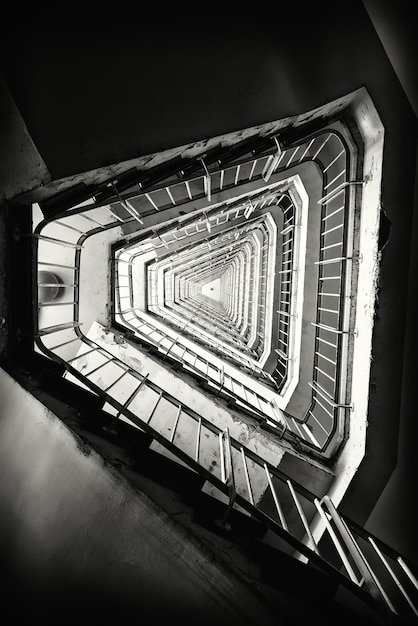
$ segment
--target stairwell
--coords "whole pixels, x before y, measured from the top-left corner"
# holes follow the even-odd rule
[[[38,399],[30,402],[45,405],[51,412],[48,419],[60,420],[64,423],[72,445],[82,457],[97,459],[95,471],[109,473],[118,484],[127,484],[138,505],[160,510],[167,528],[166,536],[180,533],[185,547],[191,544],[208,566],[203,566],[202,576],[210,575],[212,567],[221,571],[235,589],[246,589],[238,610],[234,605],[234,597],[229,597],[229,611],[237,611],[233,623],[255,623],[298,624],[314,617],[325,624],[332,624],[337,619],[344,624],[359,618],[363,624],[382,624],[386,623],[361,593],[357,596],[341,588],[336,580],[317,569],[308,567],[271,544],[269,531],[262,523],[234,509],[224,524],[225,504],[200,491],[205,481],[198,474],[150,449],[151,437],[120,421],[114,432],[107,429],[113,417],[100,409],[100,403],[84,390],[57,376],[56,364],[52,363],[45,367],[38,381],[31,379],[30,372],[17,371],[12,374],[25,389]],[[95,594],[79,594],[81,603],[92,616],[103,611],[102,600],[94,603]],[[187,599],[183,598],[178,607],[166,607],[167,616],[195,619],[193,608],[184,609]],[[155,605],[146,609],[151,614],[159,615],[158,599],[154,598]],[[126,607],[122,596],[119,610],[123,613],[130,605],[131,599],[126,598]],[[65,534],[60,541],[71,541]],[[210,612],[206,616],[210,624],[212,616]],[[59,474],[59,468],[49,468]],[[218,614],[218,623],[224,623]],[[115,601],[119,593],[115,589]],[[198,620],[204,619],[201,613]],[[116,525],[113,532],[118,533]],[[70,582],[67,593],[72,587]]]

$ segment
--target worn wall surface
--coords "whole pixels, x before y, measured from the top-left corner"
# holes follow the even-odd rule
[[[134,617],[140,621],[152,615],[157,621],[161,618],[181,619],[188,623],[206,623],[273,624],[272,617],[240,582],[234,579],[198,544],[148,499],[111,470],[91,449],[83,445],[54,415],[0,370],[0,546],[3,602],[14,607],[14,618],[36,616],[59,623],[66,622],[66,617],[77,620],[93,614],[99,619]]]

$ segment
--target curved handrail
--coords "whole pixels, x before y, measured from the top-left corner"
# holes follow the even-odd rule
[[[312,383],[312,402],[306,414],[301,418],[286,416],[287,426],[294,435],[300,437],[306,446],[320,451],[325,449],[339,428],[338,424],[344,422],[346,412],[351,408],[347,402],[340,403],[339,394],[339,365],[335,358],[334,377],[335,385],[331,395],[327,385],[328,377],[331,375],[326,355],[321,349],[323,345],[336,350],[338,357],[340,344],[347,340],[345,329],[333,328],[330,324],[323,324],[323,314],[331,314],[329,310],[318,315],[315,323],[315,340],[317,346]],[[340,138],[336,132],[325,129],[303,144],[284,150],[277,165],[277,171],[283,171],[288,167],[307,161],[314,160],[322,166],[324,177],[324,189],[326,193],[322,199],[323,211],[328,211],[322,218],[324,224],[333,218],[332,203],[342,192],[345,206],[348,189],[344,188],[341,192],[341,177],[337,175],[331,179],[332,168],[337,161],[334,155],[327,165],[321,161],[321,151],[326,144],[330,145],[330,135]],[[130,211],[122,219],[113,208],[104,207],[114,220],[105,225],[101,224],[98,228],[91,228],[89,236],[105,228],[117,226],[121,223],[136,222]],[[334,260],[330,255],[331,248],[324,246],[323,257],[318,262],[320,270],[333,264]],[[319,436],[313,437],[312,429],[320,424],[322,429],[325,419],[329,419],[330,426],[324,430],[322,440]],[[321,275],[317,284],[324,284],[326,279],[332,279],[327,275]],[[78,306],[74,302],[74,322],[78,320]],[[329,341],[330,332],[337,336],[334,346]],[[83,216],[94,223],[94,219],[86,210]],[[339,298],[341,310],[344,304],[343,299]],[[278,361],[284,358],[279,352]],[[78,209],[75,213],[79,215],[83,211]],[[341,283],[343,278],[344,269],[341,273]],[[344,211],[339,211],[339,215],[344,215]],[[81,237],[78,243],[72,245],[80,245]],[[339,257],[334,261],[340,263]],[[321,291],[319,286],[319,293],[329,293]],[[323,295],[324,299],[332,297]],[[322,367],[317,363],[320,359]],[[315,140],[320,145],[316,147]]]

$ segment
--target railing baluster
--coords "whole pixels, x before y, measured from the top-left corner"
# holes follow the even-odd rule
[[[416,589],[418,589],[418,581],[417,579],[411,571],[410,569],[403,559],[399,556],[397,559],[397,561],[410,580],[412,582]]]
[[[176,205],[176,203],[173,196],[171,191],[169,187],[165,187],[166,191],[170,199],[170,202],[174,205]]]
[[[178,409],[173,428],[170,438],[170,439],[171,444],[174,440],[175,435],[177,428],[181,412],[182,412],[182,406],[181,403],[178,407]]]
[[[153,208],[157,211],[159,211],[159,207],[156,204],[151,197],[149,193],[146,193],[144,194],[148,201],[152,204]]]
[[[147,420],[146,421],[144,420],[146,424],[149,424],[151,420],[154,415],[158,405],[161,399],[163,394],[163,390],[161,390],[157,399],[156,403],[153,408]]]
[[[320,503],[325,503],[337,529],[356,565],[362,575],[367,586],[371,594],[380,606],[387,611],[387,607],[397,616],[397,612],[395,608],[370,565],[361,550],[348,527],[335,508],[329,496],[324,495]]]
[[[269,485],[273,498],[276,508],[277,513],[278,513],[281,525],[285,531],[289,531],[288,526],[281,507],[274,487],[271,478],[269,470],[266,463],[264,463],[264,467],[267,477]]]
[[[104,228],[104,225],[84,213],[80,213],[79,215],[91,223],[95,224],[96,226],[102,229]]]
[[[110,358],[106,360],[106,361],[92,369],[92,370],[85,372],[83,372],[83,375],[87,378],[91,375],[93,374],[100,369],[107,365],[111,362],[114,361],[114,358]]]
[[[148,378],[149,374],[147,373],[140,382],[138,386],[128,398],[121,408],[119,408],[116,414],[113,418],[109,427],[104,426],[103,429],[108,431],[114,434],[114,426],[119,418],[120,415],[124,413],[124,412],[142,388]]]
[[[304,527],[310,543],[313,550],[319,555],[319,551],[315,541],[313,535],[306,517],[298,498],[296,493],[290,480],[285,481],[287,484],[295,504],[297,510]]]
[[[59,220],[55,220],[55,222],[54,223],[59,225],[63,227],[78,233],[79,234],[85,234],[85,232],[70,225],[66,224]]]
[[[79,269],[75,266],[68,265],[64,264],[55,263],[38,261],[38,265],[45,265],[51,267],[58,267],[72,270],[76,270]]]
[[[37,330],[39,331],[33,334],[37,337],[40,337],[45,335],[50,334],[64,330],[78,327],[83,324],[80,322],[76,322],[72,321],[47,327]]]
[[[103,208],[113,217],[117,220],[122,223],[124,222],[123,218],[119,217],[110,207],[106,206]]]
[[[52,351],[59,348],[74,342],[76,341],[80,341],[80,339],[79,337],[75,337],[71,339],[62,343],[55,345],[49,348]]]
[[[314,503],[324,523],[332,541],[352,581],[359,585],[361,581],[360,581],[349,562],[340,542],[325,513],[318,499],[314,498]]]
[[[31,233],[31,237],[38,239],[38,240],[60,245],[66,247],[68,247],[79,250],[83,248],[82,244],[76,244],[59,239],[50,237],[35,233]]]
[[[223,482],[228,486],[229,496],[229,502],[225,513],[221,522],[223,525],[227,525],[227,520],[233,507],[236,496],[236,489],[233,464],[232,459],[232,454],[230,437],[228,427],[222,432],[221,445],[221,450],[223,450],[223,443],[225,440],[226,447],[222,456],[223,463],[222,467],[224,468],[223,475],[224,473],[224,478]]]
[[[202,420],[200,417],[198,421],[197,436],[195,454],[195,461],[198,462],[199,462],[199,456],[200,444],[201,432]]]
[[[41,308],[52,306],[59,306],[74,305],[75,302],[73,301],[69,301],[65,302],[50,302],[38,303],[38,307]]]
[[[415,606],[396,575],[383,554],[372,537],[368,537],[369,542],[372,546],[381,560],[387,570],[398,588],[412,609],[416,616],[418,616],[418,610]]]
[[[128,373],[128,369],[126,369],[122,374],[113,381],[110,385],[103,389],[104,392],[106,393],[115,385]]]
[[[246,480],[247,488],[251,504],[254,505],[254,499],[250,483],[249,473],[248,470],[245,454],[243,447],[242,446],[240,447],[242,458],[243,464]]]

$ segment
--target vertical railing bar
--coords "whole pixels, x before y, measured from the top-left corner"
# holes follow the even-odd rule
[[[324,141],[321,145],[320,147],[314,155],[313,157],[312,155],[312,160],[315,160],[318,155],[324,147],[327,142],[328,142],[332,135],[329,133]]]
[[[326,259],[324,259],[317,261],[314,262],[315,265],[323,265],[330,264],[343,261],[352,260],[352,257],[338,257],[336,258],[324,260]]]
[[[238,163],[236,170],[236,172],[234,181],[234,185],[236,186],[238,182],[239,175],[241,166]]]
[[[330,342],[324,339],[319,336],[317,336],[317,340],[321,342],[326,344],[335,349],[337,348],[337,345]]]
[[[325,190],[331,186],[336,180],[345,174],[346,174],[346,170],[344,169],[328,183],[324,186],[324,190]]]
[[[321,247],[320,250],[321,252],[337,247],[342,247],[343,245],[343,241],[339,241],[339,242]]]
[[[195,457],[195,461],[198,462],[199,462],[199,454],[200,444],[201,430],[202,420],[200,416],[198,422],[197,437],[196,444]]]
[[[140,382],[138,386],[128,398],[122,406],[117,412],[113,418],[109,427],[102,427],[106,430],[110,432],[114,432],[114,426],[118,420],[120,415],[123,413],[139,392],[150,374],[147,373]]]
[[[344,227],[344,224],[342,223],[340,224],[338,224],[338,225],[328,229],[321,232],[321,236],[326,236],[326,235]]]
[[[360,585],[360,581],[357,576],[348,560],[346,555],[337,536],[320,504],[319,500],[315,497],[314,503],[322,519],[338,553],[352,581],[359,585]]]
[[[150,415],[146,421],[146,422],[148,425],[151,420],[161,399],[163,394],[163,390],[162,389],[159,393],[159,396],[155,405],[152,410]]]
[[[124,223],[124,219],[120,217],[109,207],[105,206],[104,209],[120,222],[123,223]]]
[[[320,448],[322,446],[321,445],[318,440],[314,436],[309,427],[306,423],[303,423],[302,426],[303,429],[306,433],[309,439],[316,447]]]
[[[171,192],[171,191],[169,187],[165,187],[166,191],[173,205],[176,205],[176,203]]]
[[[345,204],[342,205],[342,206],[334,210],[330,213],[324,216],[321,221],[324,222],[345,209]]]
[[[418,611],[396,575],[390,566],[385,557],[371,536],[367,538],[386,568],[402,594],[403,595],[417,617],[418,615]]]
[[[324,359],[329,362],[333,365],[335,366],[337,362],[327,357],[321,353],[317,351],[316,350],[314,354],[319,357]]]
[[[400,566],[406,574],[417,589],[418,589],[418,581],[408,566],[400,556],[398,556],[397,561],[398,562]]]
[[[306,148],[304,152],[300,158],[299,157],[299,162],[304,158],[306,154],[309,150],[314,141],[315,141],[316,137],[314,137],[309,143]]]
[[[334,419],[334,413],[335,412],[331,411],[324,406],[319,399],[318,396],[315,396],[315,400],[329,416],[333,419]],[[331,405],[333,409],[337,408]],[[317,390],[313,388],[316,393],[317,391]]]
[[[232,458],[232,454],[230,436],[228,426],[224,431],[225,436],[226,448],[226,453],[225,458],[228,464],[228,473],[225,477],[225,483],[228,487],[229,493],[229,502],[225,513],[222,519],[222,524],[225,525],[234,504],[236,495],[236,491],[234,473]],[[226,463],[225,466],[226,469]]]
[[[96,346],[85,352],[72,358],[67,360],[66,363],[69,364],[84,356],[86,356],[97,350],[100,351],[100,350],[101,349]]]
[[[112,358],[107,358],[105,362],[92,369],[92,370],[87,372],[83,372],[83,375],[87,378],[92,374],[93,374],[100,369],[109,363],[115,360],[116,357],[110,357]]]
[[[77,322],[71,321],[73,322],[67,322],[59,324],[53,326],[45,327],[39,330],[35,335],[40,337],[48,334],[52,334],[56,332],[60,332],[62,330],[67,330],[73,328],[73,329],[82,325],[82,322]]]
[[[65,302],[52,302],[38,303],[38,306],[39,308],[51,306],[59,306],[74,305],[74,301],[67,301]],[[75,285],[70,285],[73,286]]]
[[[336,297],[340,298],[341,296],[341,294],[340,293],[336,293],[328,292],[318,291],[318,296],[320,297],[324,296],[325,297]],[[342,330],[341,332],[343,332]]]
[[[128,200],[126,200],[120,199],[120,203],[125,210],[136,220],[141,224],[143,225],[144,223],[140,215],[136,209],[136,208],[131,205]]]
[[[73,231],[83,235],[85,234],[85,231],[83,231],[74,227],[64,223],[60,220],[55,220],[54,223],[58,225]]]
[[[288,526],[286,521],[275,490],[271,478],[270,473],[265,462],[264,466],[268,481],[272,494],[278,515],[283,529],[289,532]]]
[[[173,426],[173,430],[171,434],[170,441],[172,443],[174,439],[181,412],[182,412],[182,406],[181,403],[178,407],[178,409],[175,421]]]
[[[77,335],[76,337],[72,339],[54,346],[50,347],[49,346],[49,350],[53,351],[59,348],[74,342],[78,340],[82,341],[81,340]]]
[[[345,149],[343,147],[343,150],[336,156],[334,158],[324,169],[323,171],[326,172],[337,160],[339,158],[345,153]]]
[[[254,505],[254,499],[250,483],[249,473],[248,470],[245,454],[243,447],[241,446],[240,448],[241,452],[244,470],[246,479],[247,487],[248,492],[251,504]]]
[[[189,181],[185,181],[185,184],[188,195],[190,200],[192,200],[192,196],[190,188]]]
[[[326,504],[330,514],[354,561],[361,574],[362,574],[371,594],[376,600],[380,602],[384,600],[386,609],[389,608],[393,613],[397,614],[396,610],[379,581],[354,538],[350,530],[343,519],[339,514],[329,496],[325,495],[322,499]]]
[[[56,238],[54,238],[40,234],[35,233],[31,233],[30,236],[37,239],[41,241],[45,241],[51,243],[61,245],[61,246],[73,248],[78,250],[82,248],[82,244],[77,244],[69,242]]]
[[[151,197],[149,193],[146,193],[144,194],[147,199],[152,205],[156,211],[159,211],[159,209],[158,207]]]
[[[88,221],[103,229],[105,225],[101,223],[82,212],[82,213],[77,214],[82,217]]]
[[[319,368],[319,367],[315,365],[314,368],[316,370],[322,374],[323,375],[327,377],[331,382],[335,383],[335,378],[334,378],[328,374],[324,371]]]
[[[290,480],[288,478],[286,482],[289,489],[300,517],[313,549],[318,555],[319,552],[311,530],[310,528],[304,512],[302,508],[296,493]]]
[[[129,370],[127,369],[119,376],[107,387],[103,389],[103,392],[107,393],[109,389],[110,389],[116,384],[127,374]]]
[[[298,145],[292,154],[285,167],[288,168],[294,157],[297,152],[301,146],[302,145]]]
[[[134,399],[137,395],[144,385],[149,376],[148,372],[140,382],[138,386],[128,398],[124,404],[121,409],[118,410],[118,412],[115,417],[114,422],[118,418]]]
[[[313,419],[316,425],[317,426],[328,436],[329,433],[328,432],[320,421],[317,417],[313,412],[309,410],[308,413]]]
[[[221,471],[221,479],[224,484],[226,481],[225,459],[223,444],[223,432],[219,432],[219,439],[220,451]]]
[[[344,192],[346,188],[352,185],[363,185],[363,181],[347,181],[340,184],[333,190],[325,195],[316,202],[319,204],[326,204],[332,201]]]
[[[74,270],[79,269],[75,266],[62,264],[46,262],[38,261],[37,265],[45,265],[54,267],[58,267],[67,269]]]
[[[255,159],[253,162],[250,173],[248,179],[248,180],[252,180],[251,179],[257,163],[258,161],[258,159]]]

